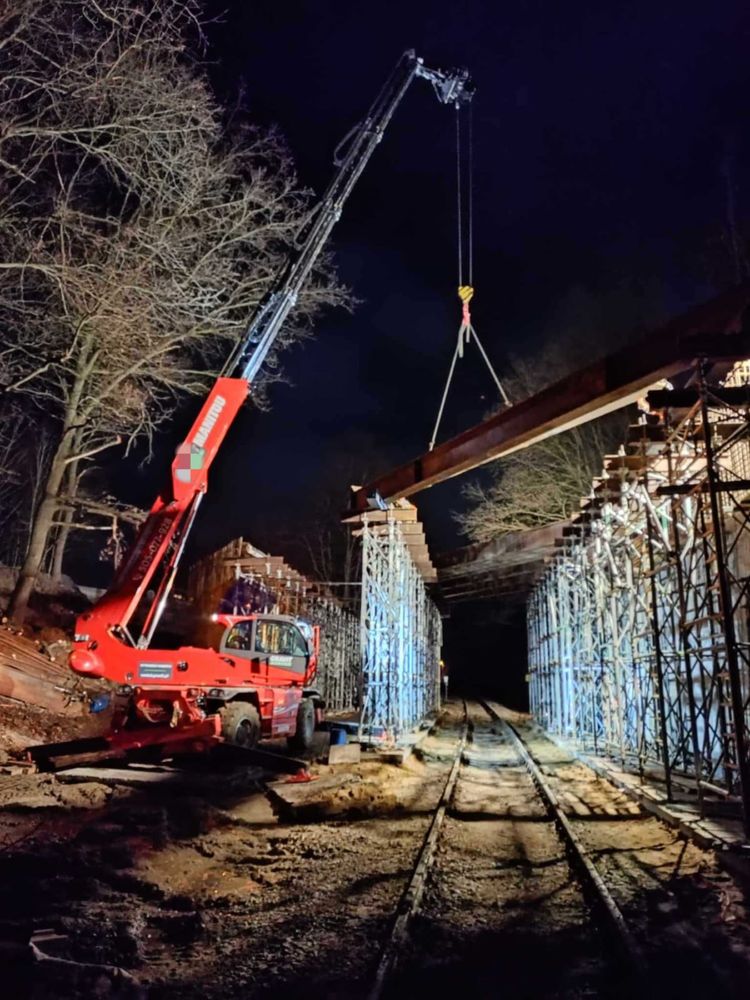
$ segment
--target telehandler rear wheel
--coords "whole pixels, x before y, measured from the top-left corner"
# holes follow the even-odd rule
[[[259,713],[256,707],[248,702],[238,701],[232,701],[223,706],[218,713],[221,719],[222,736],[228,743],[249,749],[254,747],[259,741],[261,734],[261,723]]]

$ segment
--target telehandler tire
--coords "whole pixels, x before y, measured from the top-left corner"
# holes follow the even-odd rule
[[[255,747],[261,737],[261,724],[259,712],[253,704],[242,701],[233,701],[224,705],[219,711],[221,722],[222,735],[227,743],[249,749]]]
[[[314,702],[309,698],[303,698],[298,707],[295,734],[288,739],[289,748],[297,752],[307,752],[312,749],[316,723]]]

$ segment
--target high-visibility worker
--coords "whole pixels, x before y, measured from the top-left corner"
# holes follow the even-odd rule
[[[442,700],[447,700],[448,696],[448,682],[449,684],[448,670],[444,660],[441,659],[439,664],[441,685]]]

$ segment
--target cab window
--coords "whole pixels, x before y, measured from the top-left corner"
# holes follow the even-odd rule
[[[256,627],[255,651],[270,654],[294,656],[306,656],[308,652],[307,645],[301,633],[295,626],[282,622],[260,621]]]
[[[308,655],[308,645],[299,629],[294,626],[289,626],[289,630],[291,634],[290,641],[292,649],[292,655],[299,656],[304,656]]]
[[[251,639],[252,627],[252,622],[239,622],[231,627],[226,637],[224,645],[226,649],[243,650],[251,650],[252,637]]]

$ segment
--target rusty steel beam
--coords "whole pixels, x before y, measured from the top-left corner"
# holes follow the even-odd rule
[[[482,573],[502,573],[505,569],[537,561],[546,555],[554,554],[557,540],[563,538],[563,530],[569,525],[570,521],[559,521],[547,525],[511,532],[488,542],[474,544],[438,555],[434,559],[440,581]]]
[[[442,599],[445,605],[449,605],[462,602],[490,599],[509,603],[517,600],[525,602],[538,579],[538,577],[520,580],[515,584],[510,584],[506,587],[492,589],[488,588],[457,592],[442,595]]]
[[[470,589],[477,586],[490,586],[525,577],[537,575],[544,570],[549,560],[540,557],[532,561],[514,566],[504,567],[498,570],[487,570],[480,574],[472,574],[447,578],[439,577],[442,592],[445,593],[460,589]]]
[[[746,284],[730,291],[687,313],[638,341],[577,371],[529,398],[508,408],[413,460],[371,481],[354,493],[352,499],[353,511],[368,510],[368,499],[377,494],[385,500],[409,496],[421,490],[632,403],[662,378],[669,378],[690,369],[700,357],[724,362],[750,357],[750,331],[742,321],[750,302],[750,285]]]

